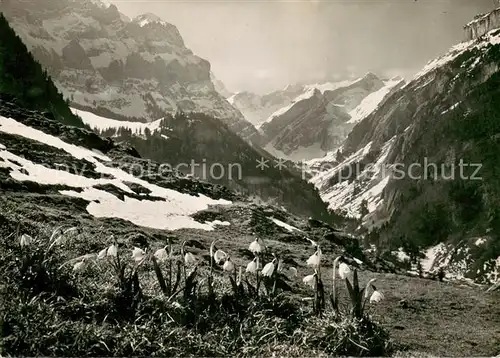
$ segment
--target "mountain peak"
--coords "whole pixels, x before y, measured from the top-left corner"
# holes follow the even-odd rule
[[[378,76],[371,72],[367,72],[362,78],[364,80],[380,80]]]
[[[162,25],[168,25],[168,23],[164,21],[158,16],[152,13],[145,13],[134,18],[133,21],[134,22],[138,24],[142,27],[152,23],[158,23]]]
[[[111,5],[111,3],[109,1],[105,0],[90,0],[90,2],[99,7],[102,8],[106,9],[110,7]]]

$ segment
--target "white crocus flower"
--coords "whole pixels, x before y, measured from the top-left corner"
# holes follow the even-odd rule
[[[313,288],[315,287],[316,281],[316,273],[304,277],[303,279],[303,283],[312,287]]]
[[[163,262],[167,260],[169,256],[167,251],[166,248],[161,248],[156,251],[153,256],[158,260],[158,261]]]
[[[145,259],[145,255],[146,255],[145,251],[137,247],[135,247],[132,252],[132,259],[134,259],[134,261],[139,262],[143,261]]]
[[[107,256],[110,256],[117,257],[118,251],[118,249],[116,245],[114,244],[110,246],[109,247],[107,250]]]
[[[315,267],[319,266],[321,259],[321,250],[318,248],[316,252],[311,256],[308,259],[306,263],[307,263],[307,265]]]
[[[220,264],[226,260],[228,256],[225,252],[221,250],[217,250],[214,255],[214,259],[217,264]]]
[[[351,271],[348,265],[344,263],[340,263],[339,266],[338,272],[341,279],[345,279],[349,277],[351,275]]]
[[[254,273],[256,272],[258,268],[257,266],[257,262],[255,258],[250,262],[249,262],[246,268],[246,272],[250,273]]]
[[[76,227],[72,227],[63,232],[53,241],[49,247],[49,251],[53,246],[57,245],[61,245],[64,244],[70,236],[74,234],[78,234],[78,228]]]
[[[374,278],[372,278],[367,284],[365,288],[364,296],[366,300],[369,296],[370,287],[373,287],[375,292],[376,290],[372,285],[374,281],[375,283],[376,279]]]
[[[229,259],[228,257],[223,266],[223,269],[224,271],[233,272],[235,267],[233,262],[232,262],[230,258]]]
[[[186,265],[194,265],[196,262],[196,258],[193,254],[188,252],[184,256],[184,261]]]
[[[80,261],[74,264],[73,269],[74,272],[80,272],[84,270],[86,265],[86,263],[85,259],[82,259],[82,261]]]
[[[371,296],[370,299],[370,303],[377,303],[381,301],[385,298],[383,294],[379,291],[375,290]]]
[[[262,275],[264,276],[271,277],[274,271],[275,267],[274,260],[273,261],[268,263],[263,267],[262,271]]]
[[[99,252],[97,256],[97,259],[100,260],[105,258],[107,253],[108,248],[105,248],[100,251]]]
[[[262,246],[259,242],[260,241],[257,237],[249,246],[249,250],[254,254],[262,252],[263,247]]]
[[[289,270],[293,277],[296,277],[298,273],[297,269],[294,267],[290,267]]]
[[[30,236],[26,234],[23,234],[20,239],[20,243],[21,247],[26,247],[31,245],[33,241],[33,238]]]

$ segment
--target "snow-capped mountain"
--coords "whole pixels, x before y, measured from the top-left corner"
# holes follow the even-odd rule
[[[384,81],[384,85],[378,90],[367,95],[363,99],[356,107],[349,112],[351,118],[347,123],[357,123],[366,117],[374,111],[394,92],[400,88],[405,84],[405,80],[400,77],[395,77],[389,80]]]
[[[0,8],[35,57],[52,76],[57,86],[74,105],[87,109],[106,108],[109,112],[124,116],[156,121],[156,108],[171,113],[178,111],[202,112],[220,119],[234,131],[247,139],[257,133],[252,125],[246,121],[240,111],[231,106],[215,88],[211,78],[209,62],[195,55],[186,46],[177,28],[152,14],[146,14],[130,19],[119,12],[116,6],[103,3],[98,0],[55,0],[51,1],[2,1]]]
[[[295,98],[287,105],[274,112],[264,121],[260,127],[266,149],[275,155],[296,161],[302,161],[324,156],[328,152],[338,148],[356,122],[370,110],[375,108],[393,88],[403,83],[403,79],[395,79],[388,81],[383,81],[373,74],[369,73],[362,78],[338,82],[305,86],[301,94]]]
[[[306,86],[298,84],[296,85],[289,85],[282,90],[277,90],[261,96],[250,92],[239,92],[228,97],[228,101],[236,108],[240,110],[248,121],[258,128],[271,115],[278,110],[289,105],[297,97],[307,91]]]
[[[429,270],[444,267],[447,274],[481,280],[487,280],[500,253],[498,233],[500,214],[497,209],[500,198],[496,157],[500,154],[498,118],[500,114],[498,103],[500,83],[500,29],[494,29],[484,35],[456,45],[443,56],[432,61],[409,83],[389,93],[373,112],[359,120],[340,148],[324,157],[308,162],[314,174],[311,180],[320,191],[322,198],[329,203],[330,209],[343,212],[348,216],[362,218],[365,227],[373,229],[372,238],[380,245],[403,247],[408,251],[414,251],[415,257],[427,256]],[[443,242],[438,259],[430,258],[426,249]],[[483,245],[476,245],[472,238],[487,237]]]

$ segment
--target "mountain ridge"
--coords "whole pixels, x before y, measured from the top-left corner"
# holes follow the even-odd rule
[[[427,268],[434,272],[444,268],[449,276],[488,281],[498,270],[499,242],[495,228],[497,217],[495,209],[497,199],[494,163],[490,160],[498,150],[495,140],[497,133],[495,118],[499,112],[494,89],[498,82],[500,33],[498,28],[475,40],[461,43],[451,48],[448,53],[428,63],[414,79],[396,91],[373,112],[358,123],[349,134],[339,151],[313,163],[319,171],[311,180],[318,187],[323,198],[329,203],[332,210],[347,211],[348,215],[363,219],[364,225],[372,231],[366,240],[394,250],[403,247],[409,252],[413,263],[427,260]],[[458,169],[461,162],[482,164],[483,181],[469,180],[473,174],[473,165],[466,168],[467,177],[458,177]],[[487,244],[478,246],[474,243],[478,237],[488,237]],[[455,167],[457,175],[450,181],[440,175],[450,175],[450,170]],[[408,174],[411,166],[417,165],[416,179]],[[403,177],[395,176],[397,167],[402,171]]]
[[[32,2],[2,2],[0,9],[8,18],[13,27],[37,59],[52,76],[56,85],[72,103],[91,108],[103,107],[117,114],[146,119],[150,121],[158,119],[150,108],[158,108],[171,113],[178,111],[202,111],[222,120],[235,132],[246,138],[258,137],[258,133],[239,111],[230,105],[215,89],[211,80],[210,63],[194,54],[187,48],[177,28],[154,15],[141,15],[131,20],[120,13],[115,5],[108,6],[97,1],[54,0],[47,6]]]

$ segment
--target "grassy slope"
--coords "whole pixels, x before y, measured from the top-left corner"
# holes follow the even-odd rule
[[[500,292],[485,293],[484,287],[466,285],[450,282],[442,282],[388,273],[379,273],[362,271],[360,277],[362,285],[372,278],[377,278],[375,284],[385,295],[386,300],[370,309],[373,318],[381,323],[389,332],[393,340],[404,349],[408,349],[412,355],[419,353],[435,356],[492,356],[500,354]],[[300,282],[301,278],[312,271],[304,265],[308,257],[314,250],[306,244],[286,244],[280,241],[268,240],[267,244],[281,252],[288,252],[290,257],[299,264],[299,276],[294,283],[296,291],[300,292],[300,296],[310,293]],[[221,246],[238,256],[239,249],[248,243],[248,238],[244,243],[227,239],[227,235],[221,235]],[[328,254],[329,266],[325,267],[324,275],[325,285],[329,289],[331,285],[331,262],[335,255],[342,252],[337,246],[326,250]],[[213,234],[195,235],[207,245],[213,237]],[[340,295],[347,300],[347,292],[342,285]],[[407,300],[408,308],[403,307],[400,300]]]
[[[395,341],[406,346],[410,351],[425,353],[437,356],[488,356],[500,354],[500,308],[498,304],[500,297],[500,293],[486,293],[477,287],[469,287],[453,283],[444,283],[423,279],[400,276],[392,274],[370,274],[366,277],[374,276],[378,279],[377,287],[385,292],[386,300],[373,310],[373,314],[390,333]],[[399,302],[404,299],[408,302],[408,308],[404,308]]]
[[[371,306],[369,313],[387,329],[400,350],[409,350],[412,356],[417,353],[435,356],[492,356],[500,353],[500,308],[497,303],[500,299],[500,293],[486,293],[478,287],[468,287],[452,283],[440,283],[436,281],[401,276],[393,274],[362,272],[360,276],[362,285],[372,277],[377,278],[376,286],[386,295],[386,300],[376,306]],[[161,247],[165,244],[165,237],[158,232],[147,230],[133,230],[132,226],[120,220],[83,220],[80,222],[89,228],[74,243],[68,246],[72,253],[65,252],[67,258],[80,254],[96,251],[109,243],[109,233],[112,226],[115,234],[121,232],[119,239],[130,250],[134,244],[144,248],[144,241],[152,250]],[[238,265],[245,265],[248,261],[246,248],[251,239],[249,233],[252,227],[242,224],[209,233],[190,230],[175,232],[173,236],[175,244],[184,239],[191,240],[187,247],[199,257],[207,257],[209,243],[216,238],[220,239],[218,246],[230,254]],[[284,232],[274,234],[276,239],[269,238],[266,243],[272,250],[281,254],[285,254],[292,266],[297,263],[299,276],[289,282],[293,286],[295,301],[313,294],[300,282],[303,276],[312,272],[305,265],[305,261],[312,252],[311,247],[300,241],[300,237],[292,237]],[[141,283],[148,294],[158,294],[158,288],[151,271],[141,273]],[[328,261],[343,251],[339,247],[325,245],[326,257]],[[324,275],[326,287],[330,287],[328,276],[331,271],[329,267],[325,267]],[[339,294],[346,304],[348,294],[342,286]],[[287,347],[284,354],[291,354],[296,348]],[[399,300],[406,300],[408,308],[402,306]],[[279,349],[275,346],[266,348],[272,351]],[[103,288],[108,286],[104,281],[100,281]],[[226,218],[235,214],[225,213]],[[189,331],[184,334],[195,334]],[[219,288],[227,284],[221,283]],[[306,303],[304,307],[311,305]]]

